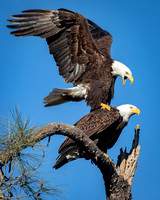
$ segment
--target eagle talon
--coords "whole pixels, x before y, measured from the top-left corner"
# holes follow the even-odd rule
[[[110,111],[111,107],[103,103],[99,104],[101,105],[101,109],[106,109]]]
[[[114,168],[116,168],[116,166],[113,162],[113,160],[109,158],[109,156],[105,153],[104,152],[104,156],[109,159],[109,160]]]
[[[113,160],[109,158],[109,154],[108,156],[105,152],[104,155],[107,159],[109,159],[110,162],[113,162]]]
[[[116,166],[112,161],[112,165],[115,169],[116,167]]]
[[[105,153],[104,152],[104,157],[105,155],[108,159],[110,157]]]

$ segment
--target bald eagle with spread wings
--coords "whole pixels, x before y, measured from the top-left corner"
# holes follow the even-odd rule
[[[108,149],[112,148],[118,139],[123,129],[128,123],[129,118],[134,114],[138,114],[139,116],[140,110],[133,105],[125,104],[117,107],[110,107],[110,110],[106,109],[97,109],[93,111],[86,115],[77,122],[74,126],[79,129],[83,131],[84,133],[85,134],[89,136],[91,140],[93,140],[100,150],[106,153]],[[58,151],[60,155],[58,157],[57,161],[53,167],[53,168],[57,169],[64,165],[65,164],[73,160],[80,158],[84,158],[89,159],[88,155],[87,154],[82,147],[77,145],[75,141],[67,137],[60,147]]]
[[[6,26],[11,29],[18,29],[10,33],[17,37],[34,36],[38,36],[42,38],[45,38],[49,47],[50,54],[52,54],[59,68],[59,74],[64,78],[66,83],[72,83],[74,87],[66,89],[58,89],[54,88],[52,92],[46,97],[44,99],[45,106],[52,106],[62,104],[71,101],[80,101],[84,99],[91,108],[92,111],[100,107],[101,103],[109,104],[114,95],[114,87],[115,81],[118,76],[122,77],[124,86],[127,77],[133,83],[132,73],[128,67],[121,63],[112,59],[110,53],[111,44],[113,39],[109,32],[102,29],[92,21],[87,19],[82,15],[65,9],[51,10],[38,9],[36,10],[29,10],[23,11],[23,14],[17,15],[12,15],[13,19],[7,21],[14,24]]]

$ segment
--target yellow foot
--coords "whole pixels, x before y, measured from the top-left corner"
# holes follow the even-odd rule
[[[103,103],[99,104],[101,105],[101,109],[106,109],[110,111],[111,107]]]
[[[113,162],[113,160],[109,158],[109,156],[105,153],[104,152],[104,156],[109,159],[110,162]]]
[[[116,167],[116,166],[112,161],[112,165],[115,169]]]
[[[104,154],[108,159],[109,157],[109,159],[109,160],[114,168],[116,168],[116,166],[113,162],[113,160],[111,158],[110,160],[109,156],[105,153]]]
[[[105,155],[108,159],[110,157],[105,153],[104,152],[104,157]]]

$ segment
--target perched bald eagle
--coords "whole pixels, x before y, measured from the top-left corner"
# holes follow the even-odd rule
[[[139,109],[132,105],[127,104],[116,107],[111,107],[110,111],[106,109],[98,109],[91,112],[78,121],[75,125],[76,127],[80,129],[92,139],[96,144],[99,148],[101,150],[105,153],[106,153],[108,148],[109,150],[115,144],[123,129],[127,124],[130,117],[136,113],[139,115],[140,111]],[[69,162],[78,158],[88,158],[87,154],[84,151],[81,147],[76,145],[76,142],[71,139],[67,137],[65,141],[63,142],[58,151],[60,154],[57,161],[53,167],[56,169],[60,168],[60,167]]]
[[[74,87],[66,89],[55,89],[46,97],[44,99],[45,106],[52,106],[62,104],[71,101],[82,101],[84,98],[88,105],[90,105],[92,110],[99,108],[101,103],[109,104],[114,95],[114,86],[117,76],[121,76],[123,79],[123,86],[128,77],[133,84],[133,78],[130,69],[123,64],[112,59],[110,55],[110,50],[113,39],[109,32],[102,29],[97,25],[80,14],[65,9],[53,10],[38,10],[31,10],[23,11],[23,14],[11,16],[16,19],[7,20],[15,25],[6,26],[11,29],[18,29],[10,33],[18,37],[31,36],[38,36],[46,39],[50,51],[59,67],[59,74],[64,78],[66,83],[72,83]]]

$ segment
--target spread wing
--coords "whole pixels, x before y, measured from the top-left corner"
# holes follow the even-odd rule
[[[90,70],[90,66],[95,67],[100,67],[104,59],[104,54],[108,53],[110,59],[109,47],[110,49],[111,42],[108,42],[108,38],[104,45],[108,44],[108,49],[104,51],[104,47],[100,48],[101,43],[103,43],[103,39],[105,40],[108,34],[106,32],[102,38],[103,33],[102,29],[97,31],[97,29],[91,21],[89,26],[87,19],[83,16],[77,13],[63,9],[57,10],[31,10],[23,11],[23,14],[17,15],[11,15],[15,19],[7,20],[13,24],[6,27],[16,30],[10,33],[18,37],[31,36],[38,36],[42,38],[46,38],[49,48],[50,54],[52,54],[56,62],[59,67],[59,74],[64,78],[66,83],[70,82],[76,85],[83,80],[82,76],[86,71]],[[96,37],[98,32],[98,38]],[[96,60],[96,65],[94,64]]]
[[[99,50],[103,55],[107,57],[110,56],[110,51],[113,40],[113,38],[109,32],[102,29],[96,24],[90,20],[88,19],[87,18],[89,25],[90,31],[95,44]]]
[[[78,128],[84,131],[85,134],[92,138],[98,139],[98,135],[100,134],[110,126],[117,122],[118,121],[120,116],[118,111],[113,108],[112,107],[111,111],[106,110],[102,109],[98,109],[91,112],[85,116],[81,119],[75,124],[76,128]],[[60,147],[58,152],[60,153],[63,151],[75,142],[71,139],[67,137]]]

